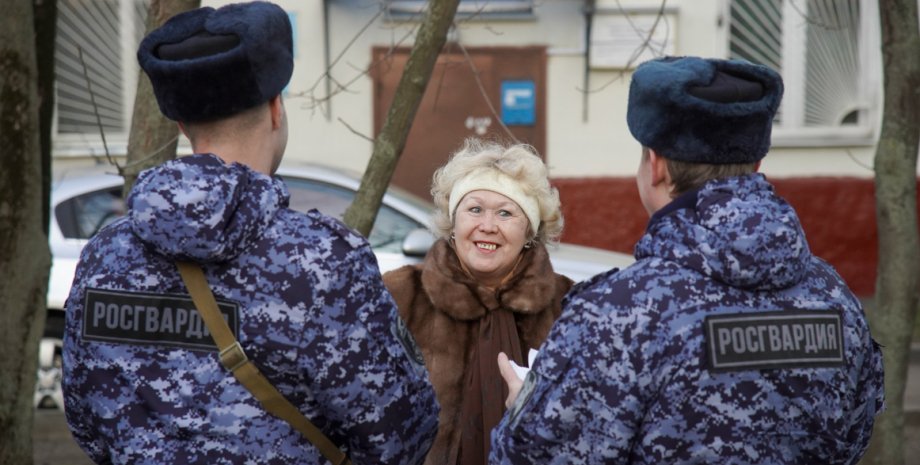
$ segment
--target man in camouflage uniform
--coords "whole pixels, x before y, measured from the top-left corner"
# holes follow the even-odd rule
[[[592,278],[569,293],[563,314],[544,345],[512,408],[494,432],[491,463],[589,464],[853,464],[866,452],[875,416],[883,406],[882,355],[870,335],[861,305],[830,265],[811,254],[796,214],[756,169],[769,148],[772,121],[782,95],[782,78],[766,67],[740,62],[685,57],[653,60],[640,66],[632,78],[627,119],[632,134],[644,146],[637,181],[641,199],[651,216],[646,232],[635,248],[635,265]]]
[[[298,431],[262,409],[258,401],[219,363],[215,345],[190,299],[174,262],[181,259],[199,264],[243,350],[273,385],[357,464],[420,464],[436,434],[438,407],[423,367],[410,353],[415,348],[398,321],[395,305],[384,288],[370,245],[336,220],[313,211],[305,215],[288,209],[289,194],[282,180],[271,176],[281,159],[287,139],[287,121],[280,94],[292,75],[292,33],[287,13],[271,3],[249,3],[193,10],[175,17],[144,39],[137,55],[151,79],[163,114],[180,122],[196,153],[143,172],[128,199],[129,213],[97,234],[84,249],[68,302],[64,352],[66,415],[75,439],[96,463],[157,464],[311,464],[328,463]]]

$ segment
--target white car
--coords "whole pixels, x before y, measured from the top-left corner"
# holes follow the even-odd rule
[[[52,212],[49,239],[53,260],[47,298],[48,312],[46,326],[39,353],[39,366],[34,405],[62,408],[60,354],[64,318],[63,307],[70,290],[81,250],[88,240],[103,227],[124,214],[125,206],[122,197],[123,178],[109,168],[67,172],[54,181],[51,194]],[[432,204],[392,186],[385,196],[369,240],[377,258],[381,273],[422,260],[435,238],[425,229],[434,208]],[[315,208],[327,214],[341,218],[360,185],[360,175],[318,165],[290,165],[281,166],[278,173],[286,182],[291,195],[290,207],[301,212]],[[560,244],[548,247],[554,269],[577,282],[614,267],[625,267],[634,261],[630,255],[568,244]]]

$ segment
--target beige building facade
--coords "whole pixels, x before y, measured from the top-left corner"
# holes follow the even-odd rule
[[[760,168],[800,212],[814,250],[844,270],[847,280],[862,279],[868,292],[874,279],[874,212],[872,163],[882,114],[881,63],[877,2],[865,0],[464,0],[429,84],[394,183],[424,195],[430,174],[467,137],[514,138],[534,145],[544,157],[563,196],[569,227],[563,239],[628,252],[643,230],[645,217],[632,198],[640,148],[628,131],[625,120],[630,74],[640,61],[665,54],[747,59],[775,68],[784,76],[786,91],[774,128],[772,149]],[[291,131],[286,160],[321,163],[360,172],[365,168],[414,37],[426,2],[417,0],[277,0],[290,13],[295,35],[295,72],[285,93]],[[145,4],[142,0],[60,0],[57,107],[54,154],[57,167],[89,163],[104,153],[74,46],[89,50],[87,63],[103,116],[110,153],[124,154],[138,72],[133,50],[142,35]],[[227,0],[203,0],[203,5],[220,6]],[[847,205],[833,208],[835,199],[847,197]]]

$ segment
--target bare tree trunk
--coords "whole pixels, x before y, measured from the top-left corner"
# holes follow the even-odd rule
[[[920,244],[916,214],[918,149],[920,145],[920,32],[917,0],[879,0],[884,68],[884,109],[881,133],[875,158],[876,203],[879,244],[879,263],[876,293],[876,308],[869,315],[874,335],[884,347],[886,412],[879,417],[867,462],[889,465],[901,465],[905,463],[903,443],[904,412],[903,408],[911,335],[917,313],[918,297],[918,275],[920,271]]]
[[[39,141],[37,74],[32,0],[9,0],[4,5],[4,11],[0,18],[0,145],[4,154],[0,158],[0,269],[5,274],[0,281],[0,401],[0,464],[32,464],[32,452],[33,396],[37,365],[37,348],[44,322],[46,293],[50,262],[47,237],[42,228],[42,168]]]
[[[54,110],[55,61],[54,57],[57,13],[57,0],[34,0],[34,19],[38,80],[40,141],[42,169],[42,185],[43,201],[42,205],[43,229],[48,234],[50,222],[50,197],[52,146],[52,121]]]
[[[127,151],[127,164],[120,170],[126,181],[123,196],[126,198],[140,172],[146,169],[175,158],[178,141],[178,128],[176,123],[166,118],[160,111],[154,95],[151,82],[145,73],[140,70]],[[146,34],[160,26],[171,17],[179,13],[200,7],[200,0],[152,0],[149,6],[146,24]]]
[[[404,147],[416,113],[422,99],[436,61],[446,41],[446,37],[458,7],[459,0],[431,0],[412,49],[381,130],[374,144],[374,149],[355,199],[345,212],[344,222],[367,237],[372,228],[385,191],[390,181]]]

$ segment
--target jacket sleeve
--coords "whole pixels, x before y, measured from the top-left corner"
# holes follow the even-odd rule
[[[339,432],[347,446],[347,452],[354,464],[414,464],[423,462],[436,433],[439,408],[425,369],[411,336],[398,316],[395,304],[384,286],[372,251],[366,244],[346,252],[339,268],[341,275],[338,286],[329,290],[336,296],[323,299],[341,304],[346,315],[336,337],[328,341],[338,347],[333,356],[316,367],[317,375],[313,380],[321,387],[314,392],[327,417]]]
[[[85,346],[80,339],[80,325],[77,316],[83,312],[83,301],[85,290],[82,277],[87,267],[86,260],[94,260],[92,243],[85,247],[77,267],[71,291],[65,304],[65,326],[63,360],[64,375],[62,380],[65,408],[65,416],[71,433],[75,441],[94,463],[101,464],[111,463],[108,453],[108,447],[97,428],[95,412],[91,404],[96,397],[86,389],[94,386],[86,382],[86,367],[91,365]]]
[[[516,402],[493,432],[490,464],[538,463],[547,464],[592,463],[599,464],[628,464],[630,450],[643,416],[643,390],[637,380],[642,372],[623,345],[623,339],[610,331],[611,322],[590,314],[576,314],[570,306],[554,327],[534,365]]]

